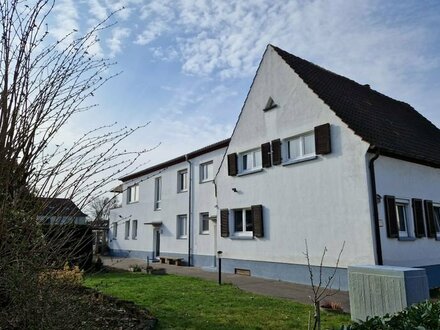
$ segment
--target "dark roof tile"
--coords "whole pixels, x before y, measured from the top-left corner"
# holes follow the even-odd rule
[[[272,47],[283,59],[316,94],[321,99],[361,138],[377,148],[382,154],[435,167],[440,167],[440,130],[408,104],[391,98],[372,89],[367,85],[362,85],[348,78],[334,73],[289,53],[277,47]]]

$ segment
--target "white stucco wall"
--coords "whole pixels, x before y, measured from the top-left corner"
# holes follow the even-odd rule
[[[263,204],[265,238],[248,240],[225,238],[218,238],[218,249],[223,251],[223,258],[266,261],[297,264],[306,264],[303,252],[305,248],[304,239],[308,240],[312,264],[318,264],[325,245],[328,249],[325,265],[333,266],[342,243],[347,242],[341,261],[342,268],[350,264],[374,263],[374,251],[372,235],[372,214],[370,210],[366,156],[368,145],[352,132],[307,86],[281,58],[269,47],[264,56],[232,137],[227,154],[249,150],[277,138],[283,139],[312,130],[316,126],[327,123],[331,123],[332,153],[312,160],[287,166],[273,166],[257,173],[234,177],[228,176],[226,157],[217,178],[219,209],[245,208],[255,204]],[[262,111],[270,96],[279,107],[266,112]],[[231,212],[230,213],[230,231],[233,232]],[[233,192],[231,188],[236,188],[238,192]]]
[[[189,191],[179,193],[177,188],[178,178],[178,171],[190,168],[186,161],[156,172],[123,183],[122,207],[111,210],[110,235],[110,248],[116,250],[153,252],[154,248],[153,226],[144,223],[162,222],[160,244],[160,253],[175,254],[188,254],[188,238],[183,239],[177,238],[177,215],[188,215],[189,203]],[[212,216],[216,216],[216,204],[213,181],[201,183],[199,170],[202,163],[212,161],[215,175],[226,148],[221,148],[191,159],[192,181],[192,211],[190,219],[192,223],[191,238],[192,242],[191,247],[193,255],[213,256],[215,248],[214,227],[214,222],[210,221],[210,234],[200,234],[200,213],[207,212]],[[125,219],[138,220],[138,235],[136,240],[131,239],[131,228],[129,239],[125,239]],[[160,210],[154,210],[154,200],[155,178],[162,177],[162,197]],[[128,204],[127,199],[126,189],[135,183],[139,183],[139,202]],[[112,223],[119,220],[117,240],[113,240]]]
[[[381,156],[375,162],[377,193],[383,197],[385,195],[391,195],[397,198],[410,201],[407,210],[410,231],[410,235],[414,237],[413,212],[412,214],[411,199],[416,198],[427,200],[431,200],[436,203],[440,203],[440,169],[399,160],[387,157]],[[413,241],[400,241],[395,238],[387,238],[385,211],[384,203],[382,198],[382,202],[378,204],[379,218],[383,224],[380,230],[384,264],[390,265],[409,266],[423,266],[440,264],[440,241],[430,238],[418,238]]]

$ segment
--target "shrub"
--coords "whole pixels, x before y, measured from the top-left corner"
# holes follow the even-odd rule
[[[53,270],[47,271],[42,273],[40,277],[43,280],[53,280],[61,282],[64,284],[80,285],[83,281],[83,274],[84,272],[80,270],[78,266],[70,267],[68,263],[66,262],[62,270]]]
[[[421,303],[415,304],[398,313],[391,315],[387,314],[382,317],[377,316],[375,317],[369,318],[365,321],[354,322],[351,326],[347,326],[340,329],[353,330],[365,330],[369,329],[382,330],[388,330],[399,329],[403,330],[422,329],[440,329],[440,302],[434,302],[426,301]]]
[[[141,266],[138,265],[138,264],[134,264],[129,266],[129,270],[133,272],[141,272],[142,270]]]

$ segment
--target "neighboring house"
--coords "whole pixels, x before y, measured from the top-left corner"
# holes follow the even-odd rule
[[[269,45],[261,62],[220,165],[218,161],[227,144],[216,150],[215,168],[220,168],[209,191],[191,196],[191,210],[185,213],[180,198],[175,189],[179,171],[184,168],[184,161],[149,169],[123,179],[124,189],[140,199],[137,207],[123,203],[119,215],[152,224],[150,228],[166,228],[168,242],[161,253],[180,254],[185,247],[179,244],[179,215],[189,214],[193,226],[203,207],[209,207],[209,219],[218,220],[216,235],[211,232],[204,246],[211,248],[199,253],[211,255],[218,250],[223,251],[223,271],[309,284],[309,275],[304,254],[307,239],[310,259],[316,270],[319,265],[324,248],[328,248],[323,270],[326,277],[335,265],[341,246],[345,242],[336,281],[343,289],[347,288],[347,266],[357,264],[380,264],[427,268],[430,287],[440,286],[440,130],[409,105],[386,96],[372,89]],[[151,255],[154,238],[151,231],[138,235],[143,244],[130,245],[125,241],[113,247],[119,251],[136,250],[139,256]],[[155,177],[168,177],[161,183],[163,188],[161,214],[152,212]],[[195,255],[191,265],[206,265],[197,258],[199,251],[190,243],[189,256]],[[130,222],[119,223],[118,243],[130,227]],[[138,193],[127,187],[140,181]],[[189,229],[189,237],[193,237],[196,245],[198,233]]]
[[[180,257],[192,265],[205,266],[215,266],[216,246],[216,224],[217,212],[213,180],[230,139],[228,139],[182,156],[121,178],[123,183],[122,206],[111,210],[110,215],[110,226],[109,247],[114,255],[147,258],[156,258],[160,256],[167,256]]]
[[[41,205],[40,211],[38,213],[38,218],[43,221],[47,224],[86,224],[86,219],[87,215],[82,212],[75,204],[72,200],[63,198],[39,198],[38,200]]]

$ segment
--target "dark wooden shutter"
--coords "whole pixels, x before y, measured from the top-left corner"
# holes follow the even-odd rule
[[[330,124],[328,123],[316,127],[314,128],[315,142],[315,150],[316,154],[326,154],[331,153],[331,143]]]
[[[264,233],[263,214],[263,209],[262,205],[253,205],[252,207],[251,205],[251,209],[253,224],[253,235],[256,237],[260,237],[258,238],[264,237]]]
[[[423,213],[423,204],[421,199],[417,199],[415,197],[412,201],[413,214],[414,222],[415,233],[416,237],[420,238],[425,236],[424,218]]]
[[[395,201],[395,197],[386,195],[384,198],[385,209],[386,221],[387,234],[389,238],[398,238],[398,231],[397,218]]]
[[[269,141],[268,143],[261,144],[261,148],[262,166],[265,168],[271,167],[271,155],[270,150],[271,152],[271,146]]]
[[[227,209],[222,209],[220,212],[221,231],[221,237],[229,237],[229,210]]]
[[[273,165],[280,165],[282,161],[281,152],[281,141],[280,139],[276,139],[271,142],[272,146],[272,161]]]
[[[231,176],[236,176],[238,172],[237,165],[237,154],[235,153],[233,153],[228,155],[228,175]]]
[[[425,218],[426,218],[427,232],[429,238],[436,238],[436,231],[434,219],[433,205],[432,201],[428,200],[424,200]]]

